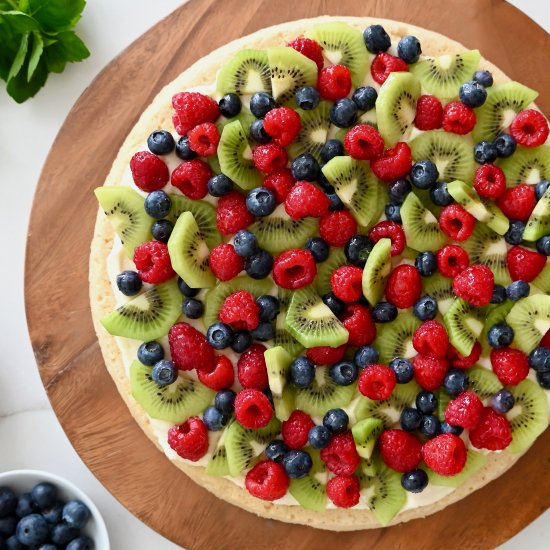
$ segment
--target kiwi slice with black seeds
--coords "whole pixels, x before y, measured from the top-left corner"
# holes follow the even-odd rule
[[[373,453],[375,445],[380,435],[384,429],[384,425],[382,420],[375,418],[364,418],[352,426],[352,433],[359,456],[366,459],[370,459]]]
[[[547,190],[537,203],[527,222],[523,235],[523,239],[529,241],[535,241],[546,235],[550,235],[550,190]]]
[[[550,329],[550,296],[541,294],[526,297],[517,302],[506,317],[507,324],[511,326],[514,331],[514,345],[525,353],[529,353],[538,345],[540,341]]]
[[[480,399],[485,400],[491,398],[496,393],[502,389],[502,384],[494,373],[493,371],[478,365],[475,365],[466,371],[469,381],[468,386],[470,391],[473,391]]]
[[[275,336],[273,340],[273,346],[280,346],[286,350],[290,356],[297,357],[302,352],[304,348],[285,328],[285,321],[286,311],[282,309],[275,322]]]
[[[464,356],[469,356],[483,329],[484,323],[483,324],[484,316],[482,310],[474,307],[458,297],[451,306],[444,316],[444,323],[447,329],[450,343],[455,347],[458,352]]]
[[[331,292],[332,290],[330,279],[331,273],[337,268],[347,264],[347,259],[344,252],[344,249],[339,247],[331,247],[327,260],[317,265],[317,273],[314,284],[320,296],[323,296],[327,293]]]
[[[407,499],[407,495],[401,484],[401,474],[384,466],[383,465],[377,475],[371,481],[370,486],[373,490],[367,501],[367,505],[380,523],[384,526],[390,523],[393,518],[403,507],[406,503]]]
[[[284,392],[288,383],[288,372],[293,358],[282,346],[276,346],[268,349],[264,352],[264,355],[268,377],[269,385],[272,395],[276,415],[279,420],[286,421],[292,412],[294,403],[293,395],[288,392]]]
[[[301,118],[301,129],[295,139],[288,148],[290,155],[294,158],[304,153],[309,153],[313,155],[318,162],[322,162],[320,151],[327,140],[329,128],[331,124],[330,117],[331,104],[326,101],[321,101],[315,109],[309,110],[296,109]]]
[[[310,456],[312,460],[312,468],[306,476],[302,478],[295,478],[290,480],[289,492],[299,503],[303,508],[321,512],[326,509],[327,497],[325,487],[327,479],[326,469],[323,462],[320,457],[320,451],[308,446],[305,450]]]
[[[550,294],[550,263],[547,261],[546,265],[536,278],[532,281],[531,286],[534,287],[544,293]]]
[[[373,306],[380,301],[384,294],[387,280],[391,271],[391,240],[386,238],[381,238],[373,247],[367,259],[362,276],[362,285],[363,295],[368,301]]]
[[[448,405],[452,398],[443,387],[435,392],[437,400],[436,415],[441,422],[445,422],[445,412]]]
[[[264,92],[271,93],[271,84],[270,71],[267,52],[260,50],[245,49],[238,52],[222,67],[217,76],[216,89],[220,94],[233,93],[240,95],[247,94],[252,94],[256,92]]]
[[[534,184],[550,178],[550,146],[542,145],[543,146],[528,148],[518,147],[514,154],[508,158],[497,161],[497,163],[504,172],[506,177],[506,182],[508,187],[513,187],[521,183]]]
[[[393,359],[397,357],[408,359],[417,354],[412,345],[412,337],[415,331],[422,322],[409,311],[403,311],[398,314],[395,320],[377,326],[377,331],[376,346],[380,354],[380,363],[387,364]]]
[[[206,468],[206,473],[213,476],[224,476],[229,475],[229,467],[227,459],[227,451],[225,445],[225,438],[231,424],[225,427],[217,443],[213,453],[208,462]],[[231,423],[236,422],[233,419]]]
[[[461,472],[452,476],[441,476],[430,469],[426,469],[428,475],[429,483],[437,486],[458,487],[485,465],[487,461],[487,455],[468,449],[466,464]]]
[[[422,279],[423,292],[428,295],[432,296],[437,302],[439,311],[443,316],[455,300],[455,296],[452,287],[452,278],[445,277],[439,273],[435,273],[429,277]]]

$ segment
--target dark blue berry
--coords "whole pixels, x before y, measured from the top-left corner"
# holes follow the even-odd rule
[[[285,455],[288,451],[288,448],[285,443],[281,440],[272,440],[267,446],[264,452],[265,452],[266,457],[270,460],[280,463],[283,459]]]
[[[359,110],[364,111],[368,111],[374,108],[378,95],[376,89],[370,86],[363,86],[365,87],[360,87],[355,90],[352,95],[352,99],[356,105]]]
[[[501,134],[495,138],[494,143],[497,153],[498,158],[506,158],[511,156],[515,151],[517,147],[516,141],[511,135],[507,134]]]
[[[462,427],[450,425],[450,424],[446,422],[442,422],[440,427],[440,431],[442,434],[449,433],[455,435],[460,436],[463,431]]]
[[[289,373],[291,382],[298,388],[306,388],[310,386],[315,378],[315,365],[307,357],[299,356],[291,363]]]
[[[541,199],[542,197],[547,191],[550,186],[550,181],[546,180],[543,180],[538,183],[537,184],[535,188],[535,194],[537,201]]]
[[[164,359],[157,362],[154,366],[151,373],[151,378],[158,386],[163,387],[169,385],[173,383],[177,380],[178,374],[178,370],[172,361]]]
[[[385,205],[385,215],[387,219],[393,222],[400,224],[402,223],[402,220],[400,212],[400,205],[393,203],[389,203]]]
[[[16,508],[15,512],[17,516],[22,517],[26,516],[33,513],[38,510],[33,500],[32,501],[31,493],[23,493],[18,499]]]
[[[232,118],[236,116],[241,112],[242,106],[241,100],[238,94],[232,93],[228,93],[221,98],[218,103],[220,112],[224,117],[228,118]]]
[[[487,334],[487,339],[490,346],[494,348],[501,348],[506,347],[510,345],[514,337],[514,332],[512,328],[504,322],[499,322],[490,328]]]
[[[536,378],[538,383],[542,388],[546,389],[550,389],[550,372],[537,372],[536,374]]]
[[[250,137],[256,142],[262,144],[267,143],[271,141],[271,136],[266,132],[264,128],[264,124],[262,119],[258,119],[253,122],[250,127],[249,132]]]
[[[381,25],[377,24],[368,26],[363,32],[363,36],[366,48],[372,53],[385,52],[391,47],[391,40],[384,28]]]
[[[421,412],[426,415],[430,415],[434,412],[437,405],[437,399],[434,393],[429,391],[422,391],[417,394],[415,402],[416,404],[416,408]]]
[[[16,534],[18,541],[27,546],[34,545],[38,545],[46,541],[49,533],[49,526],[45,519],[40,514],[31,514],[21,519],[17,525]]]
[[[474,145],[474,158],[476,162],[480,164],[491,163],[496,160],[497,156],[497,152],[496,147],[493,142],[489,141],[480,141]]]
[[[550,236],[547,235],[542,237],[536,241],[536,247],[538,252],[546,256],[550,256]]]
[[[466,372],[462,369],[454,368],[450,368],[447,372],[445,376],[443,385],[448,394],[455,397],[465,391],[468,385],[468,377]]]
[[[406,35],[400,39],[397,47],[397,51],[398,57],[407,63],[412,64],[417,62],[422,52],[420,43],[418,39],[414,36],[410,35]]]
[[[326,163],[336,156],[340,156],[344,155],[344,149],[343,144],[340,140],[336,139],[327,140],[321,149],[320,154],[322,160]]]
[[[431,320],[435,318],[437,314],[438,310],[437,302],[432,296],[426,295],[419,299],[416,303],[413,308],[413,313],[419,320],[424,321]]]
[[[54,505],[47,509],[41,512],[43,516],[50,525],[53,525],[60,522],[62,519],[62,514],[63,504],[61,501],[57,501]]]
[[[82,502],[78,500],[73,500],[66,503],[63,509],[62,518],[67,525],[76,529],[82,529],[87,523],[91,516],[91,513],[88,507]]]
[[[410,178],[412,185],[420,189],[430,189],[436,182],[438,180],[439,174],[437,167],[431,160],[421,160],[414,163],[410,172]]]
[[[473,80],[479,83],[486,88],[493,86],[493,77],[491,72],[487,70],[477,70],[473,76]]]
[[[427,437],[434,437],[439,434],[441,424],[439,420],[436,416],[430,415],[425,415],[422,419],[420,425],[420,432]]]
[[[245,272],[251,277],[255,279],[263,279],[267,277],[271,271],[273,266],[273,259],[271,255],[264,250],[259,250],[258,252],[246,258],[245,265]]]
[[[178,279],[178,286],[180,291],[184,296],[189,297],[193,297],[197,295],[200,291],[200,289],[190,287],[180,276]]]
[[[17,497],[12,489],[8,487],[2,486],[0,489],[0,517],[6,517],[14,513],[17,505]]]
[[[390,369],[394,372],[396,376],[396,380],[398,384],[404,384],[409,382],[413,379],[414,375],[413,367],[410,361],[406,359],[400,357],[396,357],[390,361],[389,365]]]
[[[260,295],[256,300],[256,302],[259,307],[259,317],[261,322],[269,322],[275,320],[278,315],[280,311],[280,305],[279,301],[276,297],[269,295]]]
[[[271,340],[275,337],[275,329],[272,323],[268,322],[260,322],[256,328],[251,331],[251,335],[253,339],[259,341],[263,342]]]
[[[243,330],[239,330],[234,333],[234,338],[230,348],[237,353],[242,353],[248,349],[251,345],[253,340],[251,335],[249,331]]]
[[[22,544],[17,538],[15,534],[6,539],[5,543],[4,545],[3,540],[0,536],[0,550],[26,550],[30,547]],[[48,544],[44,544],[39,547],[39,550],[43,550],[49,547],[53,548],[53,550],[57,550],[56,546]]]
[[[311,446],[316,449],[322,449],[326,447],[329,443],[331,438],[331,431],[327,427],[323,426],[314,426],[309,430],[308,437],[308,441]]]
[[[400,416],[400,423],[403,430],[408,431],[414,431],[419,429],[423,417],[422,413],[415,408],[409,407],[405,407]]]
[[[323,295],[322,299],[325,305],[337,316],[341,315],[344,311],[346,306],[344,302],[335,296],[333,292],[330,292],[324,295]]]
[[[174,227],[174,224],[169,220],[165,219],[161,219],[154,222],[151,227],[151,232],[154,239],[161,242],[167,243],[170,237]]]
[[[399,179],[390,183],[388,190],[389,197],[391,201],[398,204],[402,204],[406,197],[410,192],[412,188],[410,181],[406,179]]]
[[[318,181],[317,182],[325,194],[331,194],[335,193],[335,189],[333,185],[329,181],[321,170],[319,173]]]
[[[236,395],[234,391],[230,389],[226,389],[217,392],[214,401],[214,406],[224,414],[227,415],[231,415],[234,410],[234,403]]]
[[[328,245],[322,238],[318,237],[312,237],[307,240],[305,247],[307,251],[308,249],[313,256],[316,262],[321,262],[325,261],[328,257],[330,249]]]
[[[267,216],[273,212],[277,204],[274,193],[271,190],[264,187],[258,187],[248,192],[246,199],[246,206],[248,211],[255,216],[262,217]]]
[[[437,271],[437,259],[434,253],[429,251],[425,251],[420,253],[415,260],[415,267],[421,276],[426,277],[430,276]]]
[[[221,430],[223,426],[227,423],[228,417],[221,411],[213,406],[209,406],[204,410],[203,415],[203,421],[206,427],[210,431],[217,431]]]
[[[397,307],[392,304],[388,302],[380,302],[374,306],[371,312],[371,316],[376,323],[385,323],[393,321],[397,316]]]
[[[3,536],[8,536],[12,535],[15,531],[18,523],[18,520],[16,516],[11,515],[0,519],[0,536],[5,535]]]
[[[364,368],[371,364],[377,363],[379,359],[379,354],[377,350],[371,346],[363,346],[358,348],[354,356],[354,361],[357,367]]]
[[[65,550],[94,550],[95,546],[93,540],[89,537],[85,535],[82,535],[71,541],[67,546]],[[51,550],[42,547],[38,550]],[[55,550],[55,548],[52,544],[52,549]]]
[[[36,505],[41,509],[45,509],[49,508],[55,504],[57,500],[58,491],[55,485],[51,483],[47,482],[43,482],[34,486],[31,492],[31,496]]]
[[[63,522],[53,526],[50,533],[50,538],[53,543],[63,547],[76,538],[79,534],[79,529],[70,526]]]
[[[330,119],[333,124],[341,128],[349,128],[357,121],[357,106],[350,98],[344,98],[335,101],[330,112]]]
[[[309,153],[303,153],[294,158],[291,163],[291,171],[294,178],[298,181],[317,181],[320,169],[317,160]]]
[[[298,450],[289,450],[283,458],[282,463],[288,476],[294,479],[303,478],[308,474],[312,467],[312,460],[310,456],[307,452]]]
[[[206,337],[210,346],[217,350],[225,349],[233,344],[235,338],[235,334],[232,328],[227,324],[220,322],[216,322],[208,327]]]
[[[506,289],[501,285],[495,284],[492,295],[491,302],[493,304],[499,304],[503,303],[506,299]]]
[[[127,296],[134,296],[141,290],[142,286],[142,281],[138,273],[134,271],[127,270],[120,273],[116,276],[116,283],[118,288],[121,293]]]
[[[197,157],[197,153],[190,148],[189,140],[187,136],[183,136],[179,138],[176,144],[175,152],[178,157],[183,160],[191,160]]]
[[[250,110],[255,117],[260,118],[264,118],[268,112],[276,107],[276,102],[272,96],[265,92],[258,92],[253,94],[250,100]]]
[[[506,242],[512,245],[520,245],[523,239],[523,234],[525,227],[525,223],[521,221],[517,220],[510,223],[508,229],[504,235]]]
[[[256,235],[248,230],[239,230],[235,235],[233,243],[236,253],[241,256],[247,258],[255,254],[259,251]]]
[[[357,368],[355,364],[349,361],[344,360],[336,363],[330,367],[329,373],[331,378],[337,385],[346,386],[350,385],[356,380],[357,376]]]
[[[468,107],[475,108],[482,106],[485,102],[487,97],[487,92],[484,86],[476,80],[472,80],[463,84],[459,90],[459,97],[461,102]]]
[[[550,372],[550,349],[542,347],[537,347],[530,353],[528,358],[529,364],[531,368],[538,372]]]
[[[420,469],[417,469],[404,473],[401,478],[401,484],[404,489],[409,492],[414,493],[419,493],[423,491],[428,484],[428,476],[424,470]]]
[[[332,211],[337,211],[342,210],[346,207],[338,195],[334,192],[335,193],[325,193],[330,202],[329,206],[329,210]]]
[[[336,409],[331,409],[326,412],[323,418],[323,426],[327,428],[331,433],[336,434],[342,433],[346,431],[348,427],[349,421],[349,417],[347,413],[343,409],[339,408],[334,408]]]
[[[504,414],[510,411],[513,407],[515,403],[515,398],[509,390],[505,389],[502,389],[491,397],[491,406],[496,412],[500,414]]]
[[[203,302],[195,298],[186,298],[182,304],[182,311],[184,315],[190,319],[199,319],[203,315],[204,309]]]
[[[522,280],[518,280],[513,282],[506,287],[506,294],[509,299],[513,301],[517,301],[523,298],[528,296],[530,292],[530,288],[528,283]]]
[[[454,202],[453,198],[448,191],[447,187],[447,183],[443,181],[440,181],[435,183],[433,187],[430,190],[430,197],[433,203],[438,206],[448,206]]]
[[[208,180],[207,186],[209,194],[215,197],[221,197],[226,195],[232,191],[234,185],[232,180],[223,174],[215,175]]]
[[[347,261],[353,265],[360,267],[363,267],[366,263],[374,244],[368,236],[357,234],[350,238],[350,240],[346,243],[344,251]]]
[[[165,155],[170,153],[174,151],[175,145],[175,141],[171,133],[167,131],[163,130],[156,130],[150,134],[147,140],[147,145],[149,149],[153,154],[158,155]]]
[[[295,93],[295,100],[298,107],[304,110],[311,110],[318,106],[320,99],[320,95],[316,88],[311,86],[306,86],[298,89]]]
[[[159,342],[155,341],[150,341],[141,344],[138,349],[137,353],[137,357],[140,362],[144,365],[149,366],[154,366],[156,363],[164,358],[164,350],[162,346]]]

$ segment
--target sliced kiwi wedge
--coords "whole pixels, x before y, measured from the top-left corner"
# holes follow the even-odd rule
[[[320,512],[326,510],[327,499],[325,487],[327,476],[324,464],[320,457],[320,452],[308,446],[305,450],[310,456],[312,460],[312,467],[309,473],[304,477],[290,480],[289,492],[298,502],[303,508]]]
[[[550,234],[550,190],[547,190],[537,203],[527,222],[523,235],[523,239],[529,241],[536,241],[542,236]]]
[[[490,346],[487,338],[489,330],[496,324],[505,321],[508,314],[514,305],[514,302],[507,300],[501,304],[497,305],[488,311],[483,330],[480,336],[480,342],[485,353],[489,355],[491,351],[491,346]]]
[[[430,469],[426,469],[428,475],[429,483],[437,486],[458,487],[485,465],[487,461],[487,455],[468,449],[466,463],[462,471],[456,475],[450,476],[442,476],[434,472]]]
[[[508,127],[517,113],[524,109],[537,98],[538,93],[531,89],[523,85],[516,82],[507,82],[487,88],[487,98],[482,107],[476,109],[476,124],[473,131],[473,137],[475,141],[488,140],[493,140]]]
[[[494,373],[493,371],[478,365],[476,365],[467,370],[467,374],[469,381],[469,390],[473,391],[480,399],[484,400],[490,398],[502,388],[502,384]]]
[[[291,357],[297,357],[302,352],[304,348],[285,328],[285,320],[286,312],[282,309],[275,322],[275,336],[273,340],[273,346],[279,346],[284,348]]]
[[[407,497],[405,490],[401,487],[401,474],[384,466],[383,465],[375,477],[371,479],[370,487],[374,490],[367,500],[367,505],[382,526],[389,524],[394,517],[403,507],[406,503]]]
[[[483,311],[470,305],[462,299],[457,298],[451,306],[444,316],[444,323],[447,329],[450,343],[455,347],[458,352],[464,356],[469,356],[483,329],[484,324],[483,321],[484,318]]]
[[[415,331],[422,322],[409,311],[401,311],[394,321],[378,325],[377,330],[376,346],[380,354],[380,363],[387,364],[393,359],[397,357],[408,359],[412,357],[417,353],[412,345],[412,338]]]
[[[519,147],[511,157],[497,161],[497,163],[504,172],[506,177],[507,187],[513,187],[520,183],[535,184],[543,180],[550,178],[550,146],[542,145],[538,147],[526,148]]]
[[[229,467],[227,459],[227,453],[225,445],[225,438],[231,424],[225,427],[217,443],[213,453],[208,462],[206,468],[206,474],[214,476],[224,476],[229,475]],[[231,423],[236,422],[233,419]]]
[[[94,191],[101,208],[105,213],[121,241],[125,252],[129,258],[133,258],[135,247],[151,239],[151,226],[155,220],[145,213],[144,206],[144,197],[129,187],[121,186],[101,186]]]
[[[344,249],[340,247],[331,247],[327,260],[317,265],[317,273],[314,284],[318,293],[322,296],[332,291],[330,279],[331,273],[337,268],[347,264],[347,259],[344,252]]]
[[[534,287],[544,293],[550,294],[550,264],[548,261],[545,266],[536,278],[532,281],[531,286]]]
[[[373,453],[375,445],[380,435],[384,429],[384,425],[381,419],[373,418],[366,418],[356,423],[352,428],[352,433],[359,456],[366,459],[370,459]]]
[[[160,388],[152,379],[151,374],[152,369],[142,364],[138,361],[134,361],[130,367],[130,382],[132,395],[136,400],[152,418],[175,423],[181,423],[191,416],[199,414],[209,405],[214,396],[214,392],[196,380],[189,378],[181,371],[175,383]]]
[[[540,341],[550,329],[550,296],[541,294],[536,294],[522,299],[515,304],[506,317],[506,322],[514,331],[514,345],[525,353],[529,353],[538,345]]]
[[[362,276],[362,286],[363,294],[370,304],[374,305],[380,301],[384,294],[386,283],[391,270],[391,240],[386,238],[382,238],[375,244],[370,253],[364,268]]]
[[[330,117],[331,103],[326,101],[321,101],[315,109],[309,110],[296,109],[301,118],[301,129],[295,139],[290,145],[288,149],[293,158],[305,153],[309,153],[313,155],[319,163],[322,161],[320,154],[321,149],[327,140],[329,128],[331,124]]]
[[[165,283],[153,286],[130,300],[119,307],[100,321],[106,330],[112,335],[146,341],[151,341],[166,335],[169,329],[177,320],[181,313],[182,297],[175,280],[171,280]]]
[[[276,415],[279,420],[284,421],[288,419],[293,409],[293,397],[292,392],[284,392],[288,382],[288,371],[293,358],[282,346],[276,346],[265,350],[264,355],[268,377],[269,385],[272,395]]]
[[[375,107],[378,130],[388,145],[392,145],[401,140],[407,134],[413,123],[416,113],[416,104],[421,92],[420,82],[414,75],[408,72],[395,72],[390,74],[379,90],[378,96]]]
[[[437,401],[436,414],[438,418],[441,422],[445,422],[445,412],[448,405],[452,398],[442,386],[436,393]]]
[[[436,273],[422,280],[423,289],[424,293],[433,297],[437,302],[439,312],[443,315],[446,313],[454,301],[455,297],[452,287],[453,280],[451,278],[445,277],[439,273]]]
[[[266,51],[258,50],[246,49],[238,52],[222,67],[217,76],[216,89],[220,94],[235,93],[239,95],[248,94],[252,94],[256,92],[264,92],[271,93],[271,87],[270,70]]]

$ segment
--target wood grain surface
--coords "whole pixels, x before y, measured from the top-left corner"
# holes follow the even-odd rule
[[[39,370],[53,407],[72,444],[93,473],[131,512],[169,539],[188,549],[263,548],[361,548],[380,549],[492,548],[511,537],[550,506],[550,431],[546,432],[510,472],[460,502],[428,518],[385,529],[346,533],[333,533],[261,519],[221,501],[193,483],[160,454],[133,421],[106,370],[92,326],[88,297],[88,256],[97,207],[92,189],[102,183],[125,137],[157,92],[198,58],[229,41],[259,29],[289,20],[326,14],[385,17],[412,23],[444,34],[472,48],[477,48],[511,77],[542,92],[536,103],[550,115],[550,71],[546,70],[550,43],[548,34],[520,12],[502,0],[309,0],[301,3],[294,0],[192,0],[151,29],[114,60],[98,76],[73,107],[51,149],[39,181],[30,222],[26,262],[26,303],[28,326]]]

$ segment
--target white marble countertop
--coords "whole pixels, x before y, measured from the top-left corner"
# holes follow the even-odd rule
[[[23,292],[23,272],[26,232],[33,194],[40,171],[51,144],[70,108],[98,72],[116,55],[151,26],[181,4],[181,0],[162,0],[154,3],[147,0],[95,0],[89,2],[77,30],[93,54],[85,62],[68,66],[63,75],[51,75],[46,87],[34,99],[17,106],[0,88],[0,182],[3,194],[0,239],[1,260],[0,274],[3,291],[3,302],[0,311],[0,330],[3,342],[0,362],[0,471],[21,468],[43,469],[61,474],[81,486],[101,509],[108,527],[114,550],[168,550],[178,548],[147,527],[128,512],[102,486],[89,471],[72,448],[53,414],[38,375],[26,328]],[[502,550],[525,548],[535,550],[547,548],[550,537],[550,510],[538,519],[504,546]],[[513,4],[520,8],[546,29],[550,31],[550,3],[533,0],[512,0]]]

